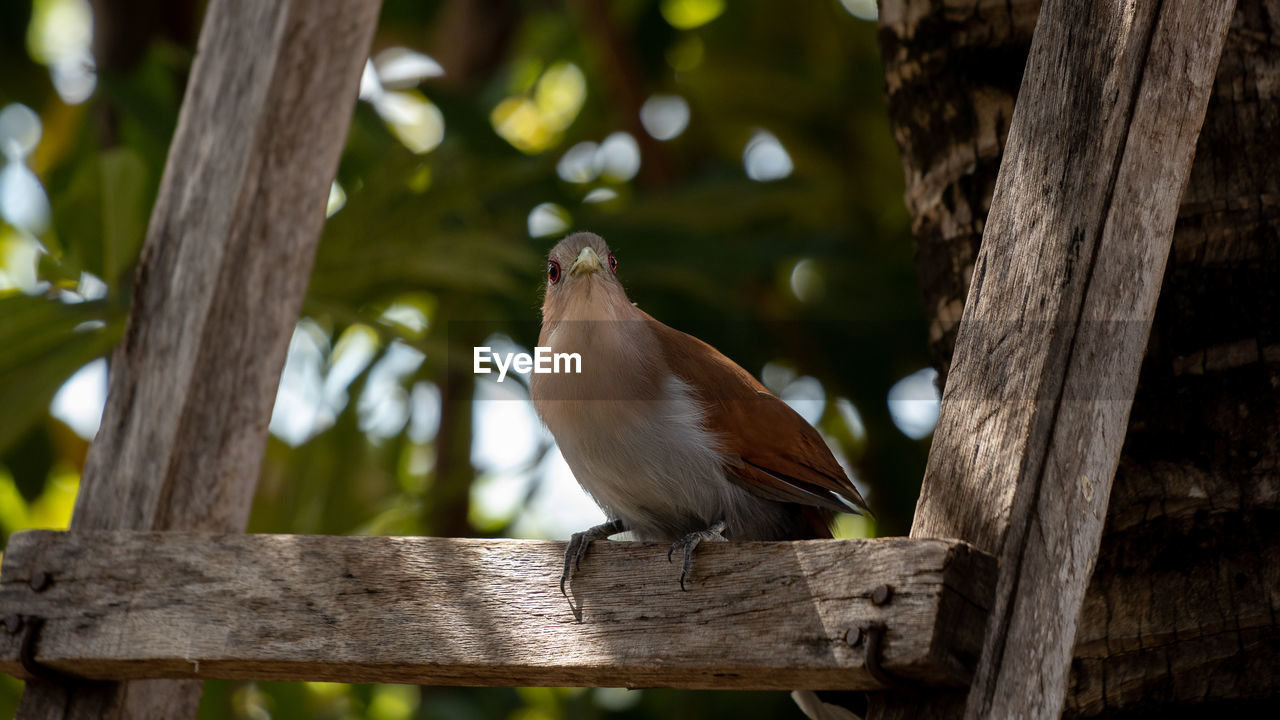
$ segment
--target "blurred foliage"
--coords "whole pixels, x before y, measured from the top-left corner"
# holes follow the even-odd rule
[[[386,0],[374,52],[404,47],[434,57],[446,71],[396,79],[391,56],[378,54],[381,87],[356,109],[290,363],[309,357],[321,417],[291,438],[274,424],[249,530],[261,532],[500,535],[512,532],[520,502],[508,517],[487,517],[471,505],[476,481],[488,472],[473,459],[475,379],[469,370],[470,347],[497,333],[530,348],[536,338],[544,253],[563,232],[531,239],[532,211],[540,205],[551,222],[602,233],[621,258],[620,275],[633,301],[662,321],[707,340],[754,373],[768,365],[819,381],[826,408],[819,423],[869,490],[881,535],[906,532],[928,446],[895,430],[884,400],[892,383],[928,364],[899,165],[885,112],[874,24],[853,18],[836,0],[806,3],[706,0],[535,1],[473,0]],[[26,161],[48,197],[49,223],[34,230],[0,222],[0,265],[19,277],[24,257],[36,257],[33,282],[0,290],[0,531],[65,525],[88,444],[49,413],[50,399],[77,369],[106,354],[122,332],[132,277],[192,58],[200,5],[177,1],[154,13],[130,13],[124,1],[94,3],[94,12],[111,14],[115,36],[97,38],[96,88],[84,103],[68,104],[55,89],[49,67],[32,58],[32,16],[57,10],[58,0],[0,3],[0,108],[19,102],[37,111],[44,134]],[[506,718],[799,717],[785,694],[561,689],[488,689],[209,682],[201,713],[206,718]],[[656,93],[685,100],[688,126],[665,142],[644,133],[640,104]],[[783,147],[789,163],[765,182],[748,179],[744,152],[763,132]],[[529,497],[536,493],[547,443],[540,439],[527,464]],[[590,153],[594,160],[563,178],[557,171],[570,149]],[[21,684],[7,678],[0,685],[0,713],[13,708]],[[627,165],[629,147],[639,151],[639,171]]]

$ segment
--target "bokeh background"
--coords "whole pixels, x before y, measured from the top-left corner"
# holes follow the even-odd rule
[[[842,518],[837,533],[845,537],[902,534],[908,529],[937,408],[902,190],[902,172],[886,115],[873,0],[617,0],[385,0],[300,322],[290,342],[249,530],[253,532],[563,538],[603,517],[577,485],[533,411],[522,377],[499,384],[469,371],[473,345],[530,349],[536,340],[545,251],[569,230],[588,229],[604,235],[620,258],[619,274],[632,300],[661,321],[707,340],[758,376],[820,429],[877,512],[877,519]],[[107,357],[127,317],[132,277],[194,52],[204,3],[179,0],[17,0],[0,4],[0,523],[0,540],[19,530],[67,526],[83,460],[105,403]],[[411,686],[208,682],[202,718],[513,718],[801,717],[784,693],[548,688],[420,688]],[[13,712],[22,683],[0,677],[0,716]]]

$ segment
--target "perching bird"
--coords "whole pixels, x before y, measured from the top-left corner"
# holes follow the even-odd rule
[[[618,261],[600,236],[584,232],[565,237],[549,252],[540,346],[581,355],[580,374],[533,374],[532,396],[537,412],[550,429],[575,477],[608,516],[608,522],[573,535],[567,548],[561,590],[592,542],[629,530],[639,540],[674,542],[670,553],[683,549],[682,589],[694,548],[703,540],[770,540],[828,538],[834,513],[869,509],[817,431],[750,374],[706,343],[660,323],[631,303],[617,277]]]

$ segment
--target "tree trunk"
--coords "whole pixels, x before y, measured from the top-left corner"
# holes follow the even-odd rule
[[[1280,692],[1280,467],[1280,177],[1280,4],[1273,0],[1238,0],[1176,228],[1171,255],[1109,508],[1101,551],[1079,622],[1065,714],[1075,716],[1220,711],[1246,713]],[[902,155],[917,247],[917,266],[931,322],[930,340],[936,363],[945,375],[990,203],[1016,93],[1040,5],[1033,0],[885,0],[881,6],[881,46],[885,62],[891,120]]]
[[[439,428],[435,440],[436,458],[429,491],[424,499],[422,522],[426,534],[444,537],[473,537],[476,533],[470,522],[470,492],[477,475],[472,460],[474,405],[477,379],[470,366],[458,361],[456,356],[463,354],[453,350],[434,360],[438,363],[433,376],[442,378]],[[477,324],[467,322],[458,322],[437,327],[440,338],[451,348],[469,348],[482,344],[485,338],[477,335]],[[442,309],[442,317],[461,317],[467,311],[469,299],[461,299]]]

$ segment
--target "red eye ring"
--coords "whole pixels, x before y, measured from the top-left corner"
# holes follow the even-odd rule
[[[550,283],[555,284],[559,282],[561,278],[561,265],[557,260],[552,259],[548,261],[547,272]]]
[[[618,263],[617,259],[611,251],[608,256],[608,262],[611,272],[616,275],[617,271]]]

